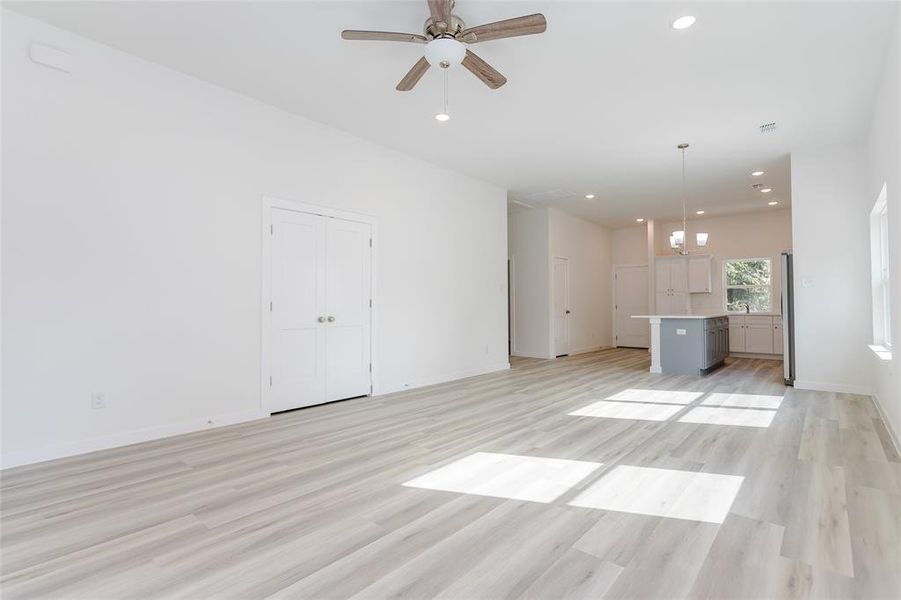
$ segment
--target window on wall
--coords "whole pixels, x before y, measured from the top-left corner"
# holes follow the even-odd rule
[[[748,258],[744,259],[732,259],[724,261],[724,273],[725,307],[728,312],[749,312],[753,313],[770,312],[772,308],[772,261],[768,258]]]
[[[874,344],[890,351],[892,346],[891,329],[891,314],[889,248],[890,239],[887,194],[886,186],[884,184],[871,212],[870,222],[871,226],[871,261]]]

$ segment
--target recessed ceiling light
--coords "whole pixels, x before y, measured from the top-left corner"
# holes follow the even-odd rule
[[[637,218],[636,221],[640,223],[644,222],[646,220],[643,218]]]
[[[686,29],[692,26],[696,21],[696,17],[688,15],[677,18],[672,24],[673,29],[680,30]]]
[[[762,194],[763,193],[769,193],[773,190],[770,188],[764,188],[760,190]]]
[[[757,177],[762,176],[765,172],[761,170],[759,170],[751,173],[752,176]]]
[[[778,201],[771,201],[767,203],[769,206],[773,206],[778,205]]]
[[[446,113],[437,113],[434,118],[440,122],[446,122],[450,120],[450,115]]]
[[[595,194],[586,194],[585,197],[587,199],[593,199],[595,198]]]
[[[702,215],[706,212],[703,210],[699,210],[695,212],[698,215]]]

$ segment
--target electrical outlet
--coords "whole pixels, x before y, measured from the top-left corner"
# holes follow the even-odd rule
[[[97,409],[102,409],[106,408],[106,402],[105,395],[101,392],[93,392],[91,395],[91,408],[96,410]]]

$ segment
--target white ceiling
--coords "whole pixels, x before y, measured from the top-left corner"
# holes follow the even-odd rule
[[[471,25],[537,12],[545,13],[549,27],[544,35],[485,42],[472,49],[508,77],[509,84],[493,92],[463,69],[450,73],[450,123],[440,125],[432,117],[442,103],[441,75],[432,69],[411,93],[395,92],[394,85],[423,53],[418,44],[341,41],[342,28],[419,32],[428,13],[425,1],[366,2],[49,2],[5,3],[14,9],[137,55],[394,148],[508,188],[511,196],[536,205],[549,204],[610,226],[633,224],[636,217],[672,217],[679,214],[679,141],[691,142],[687,158],[691,210],[702,208],[710,215],[767,209],[766,200],[790,204],[789,154],[793,148],[859,136],[868,122],[889,31],[893,3],[829,2],[507,2],[459,0],[455,12]],[[775,189],[768,197],[751,190],[750,170],[767,170],[760,180]],[[698,24],[684,32],[670,29],[670,21],[682,14],[695,14]],[[567,198],[529,202],[532,193],[561,191]],[[757,126],[770,120],[779,123],[775,133],[760,134]]]

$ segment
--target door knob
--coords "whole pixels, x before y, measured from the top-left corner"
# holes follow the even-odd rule
[[[334,322],[336,320],[334,316],[328,316],[327,320],[329,321],[327,322]]]
[[[566,310],[565,313],[566,314],[571,314],[571,311],[570,310]]]
[[[319,321],[317,322],[323,323],[327,320],[326,319],[324,316],[319,316],[317,320]]]

